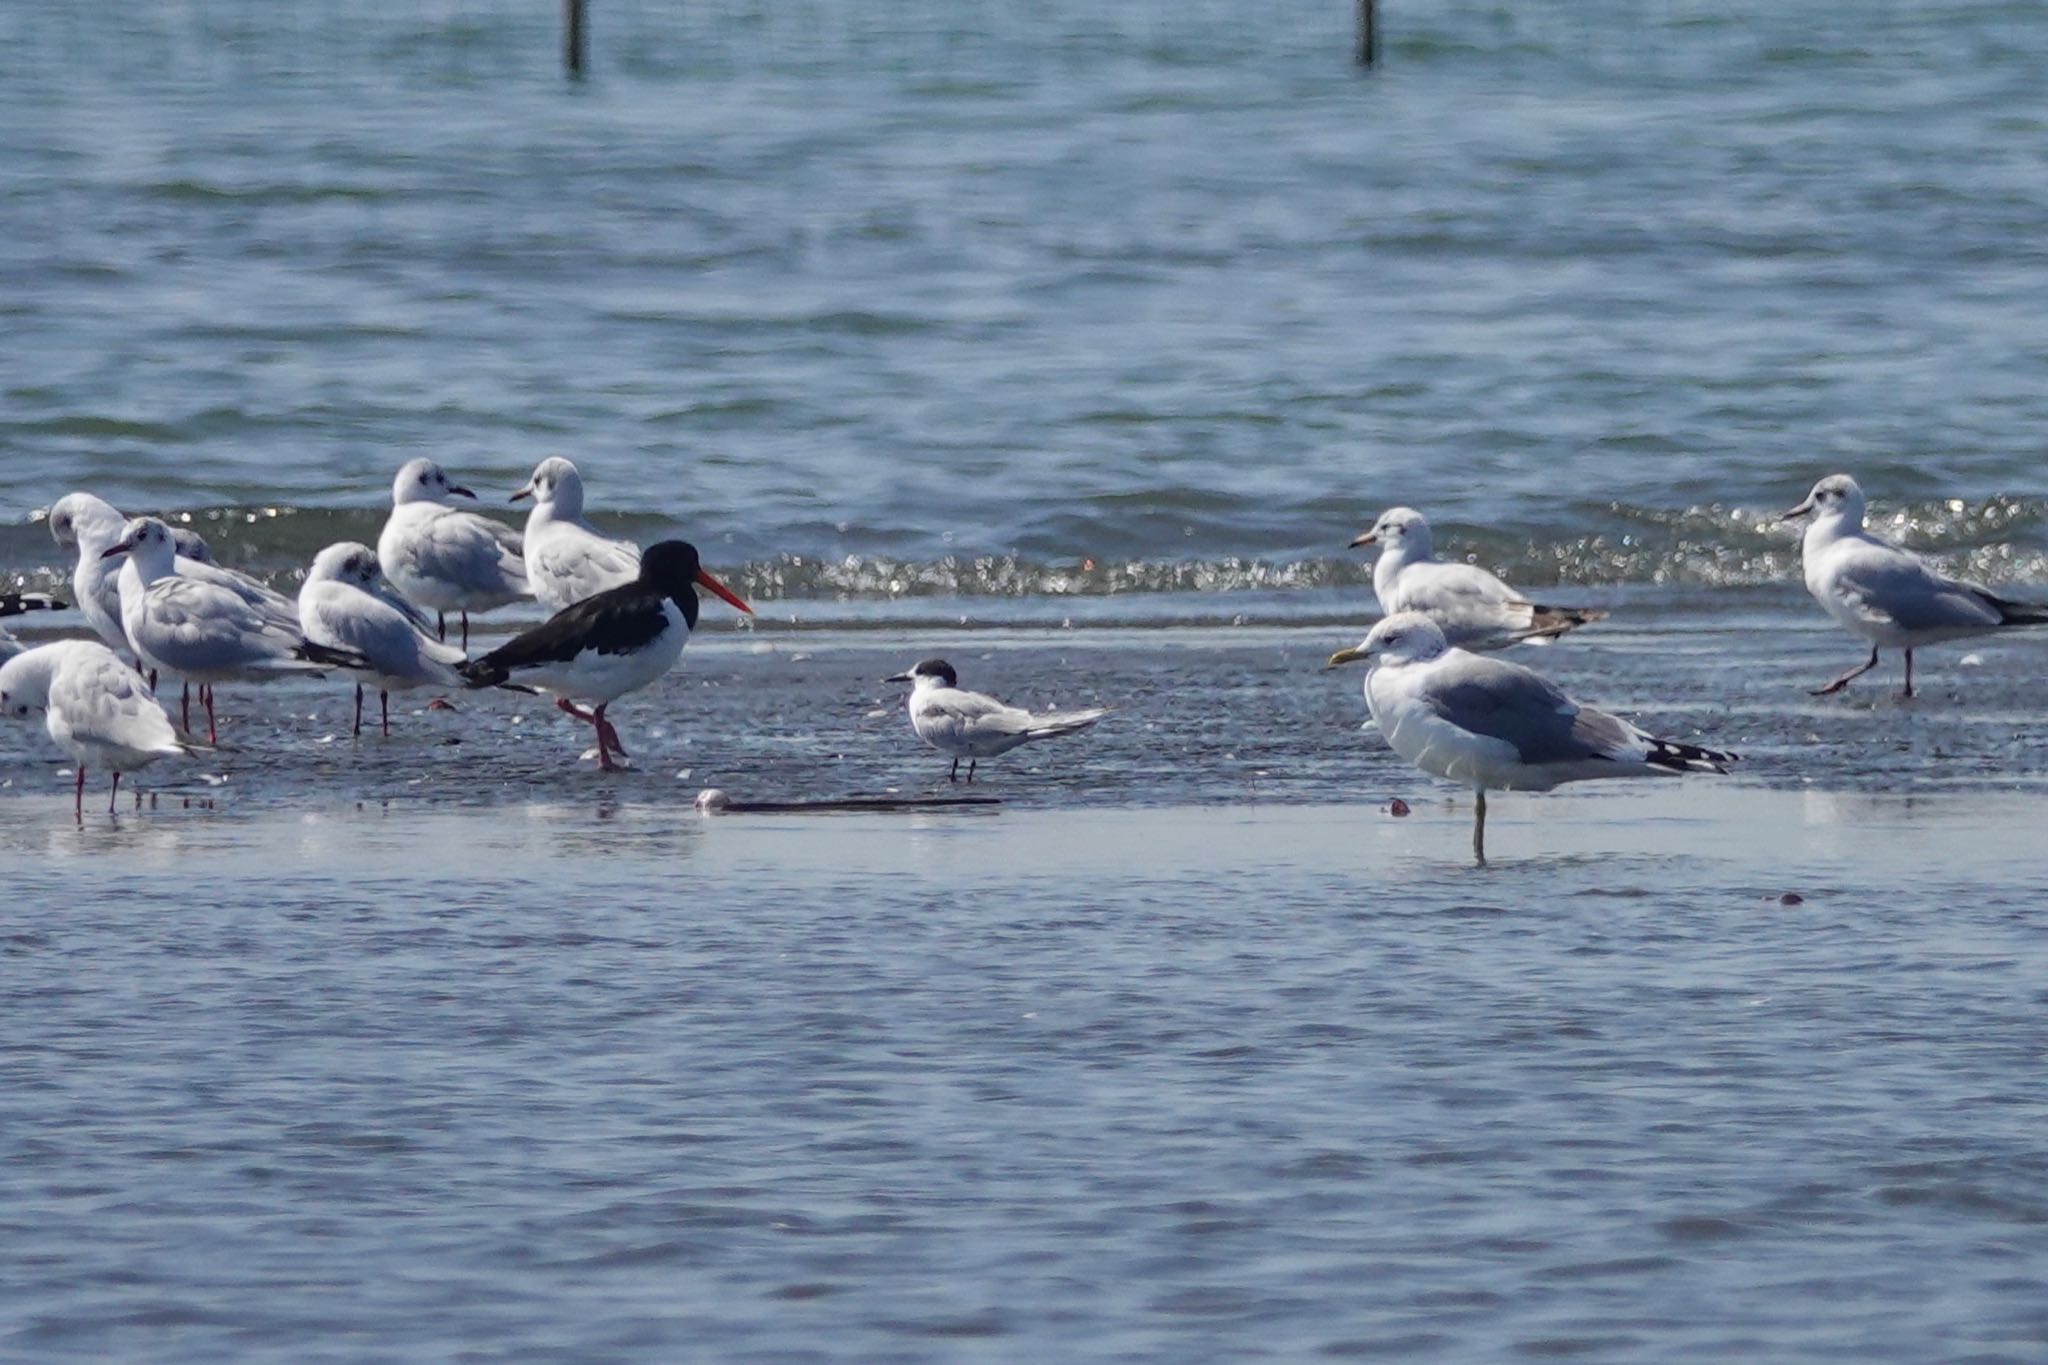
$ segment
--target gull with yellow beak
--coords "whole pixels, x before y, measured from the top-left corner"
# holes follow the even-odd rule
[[[1474,859],[1483,864],[1487,790],[1547,791],[1567,782],[1620,777],[1676,776],[1686,772],[1723,772],[1737,756],[1652,736],[1620,718],[1576,702],[1532,669],[1450,647],[1435,620],[1420,612],[1402,612],[1380,621],[1359,647],[1337,651],[1327,662],[1330,668],[1361,660],[1369,664],[1362,691],[1377,728],[1399,756],[1431,775],[1470,786],[1477,794],[1473,841]]]
[[[1472,650],[1496,650],[1527,641],[1546,642],[1610,615],[1606,610],[1556,607],[1533,602],[1492,573],[1471,564],[1436,559],[1431,528],[1423,514],[1409,507],[1394,507],[1381,514],[1372,527],[1349,542],[1352,548],[1378,546],[1382,550],[1374,566],[1373,582],[1381,611],[1388,616],[1407,611],[1420,611],[1435,619],[1449,643]]]

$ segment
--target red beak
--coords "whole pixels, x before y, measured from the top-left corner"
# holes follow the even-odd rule
[[[707,571],[700,568],[695,581],[742,612],[750,615],[754,613],[753,608]]]

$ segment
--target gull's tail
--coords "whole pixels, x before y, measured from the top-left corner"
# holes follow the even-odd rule
[[[1033,717],[1030,727],[1024,732],[1029,739],[1049,738],[1074,733],[1090,727],[1108,713],[1106,707],[1075,712],[1055,713]]]
[[[1726,773],[1728,764],[1739,761],[1739,756],[1733,753],[1717,751],[1679,742],[1653,738],[1648,741],[1649,751],[1643,761],[1650,765],[1676,773],[1691,772]]]
[[[47,594],[10,592],[0,594],[0,617],[14,616],[37,610],[61,610],[65,608],[65,603]]]
[[[1982,596],[2000,613],[2000,626],[2027,626],[2048,624],[2048,605],[2011,601],[1987,592]]]
[[[1591,608],[1585,609],[1557,607],[1539,604],[1531,604],[1532,619],[1530,627],[1516,634],[1514,638],[1518,641],[1525,642],[1553,640],[1573,630],[1609,618],[1610,612],[1604,609]]]

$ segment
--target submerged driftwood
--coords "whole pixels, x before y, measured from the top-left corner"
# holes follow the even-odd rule
[[[789,801],[737,801],[720,789],[706,789],[698,794],[694,806],[701,813],[790,813],[912,811],[957,808],[982,808],[1001,806],[1000,798],[975,796],[917,797],[885,796]]]

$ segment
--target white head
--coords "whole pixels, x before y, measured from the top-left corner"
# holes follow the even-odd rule
[[[1331,656],[1326,667],[1334,668],[1346,663],[1363,660],[1370,666],[1424,662],[1439,657],[1448,651],[1449,645],[1439,625],[1425,613],[1409,611],[1392,614],[1377,623],[1360,646],[1339,651]]]
[[[1782,515],[1779,520],[1789,520],[1812,514],[1815,524],[1832,520],[1843,520],[1850,526],[1859,527],[1863,524],[1866,508],[1865,498],[1858,484],[1848,474],[1835,474],[1824,478],[1815,484],[1805,500]]]
[[[57,667],[67,655],[70,642],[56,642],[25,651],[0,666],[0,713],[13,720],[27,719],[47,708],[49,692]]]
[[[329,581],[346,583],[365,589],[374,588],[382,578],[381,566],[375,552],[365,545],[353,542],[340,542],[325,548],[317,555],[308,571],[305,582],[310,583]]]
[[[892,682],[911,682],[915,691],[928,690],[935,687],[957,687],[957,675],[951,665],[942,659],[930,658],[918,663],[906,672],[891,676],[883,681]]]
[[[1433,542],[1429,522],[1420,512],[1408,507],[1395,507],[1383,512],[1371,528],[1349,542],[1353,548],[1376,545],[1384,546],[1388,554],[1399,553],[1418,558],[1426,558],[1433,553]]]
[[[139,517],[128,522],[115,542],[100,553],[102,558],[113,558],[123,554],[129,555],[145,583],[174,574],[176,550],[172,534],[168,526],[157,518]]]
[[[60,546],[79,546],[96,552],[119,537],[124,521],[119,511],[97,496],[82,491],[71,493],[57,500],[48,510],[47,519],[53,537]]]
[[[466,488],[453,484],[442,467],[430,459],[422,457],[407,462],[395,476],[392,493],[394,507],[416,502],[445,502],[451,495],[475,499],[475,494]]]
[[[583,484],[577,467],[568,459],[561,457],[549,457],[537,466],[526,485],[511,495],[511,502],[532,496],[536,505],[549,507],[555,515],[565,518],[580,517],[584,499]]]

